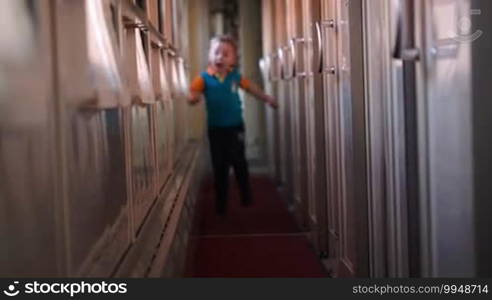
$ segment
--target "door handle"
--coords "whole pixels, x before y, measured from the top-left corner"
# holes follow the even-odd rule
[[[300,70],[298,60],[297,46],[300,44],[305,45],[308,40],[305,38],[292,38],[289,42],[290,47],[292,52],[293,62],[293,77],[306,77],[310,74],[305,70]]]
[[[472,34],[467,34],[463,32],[449,32],[446,38],[440,39],[437,38],[436,25],[435,20],[436,9],[433,5],[429,12],[430,35],[431,39],[429,53],[431,59],[454,58],[458,56],[460,48],[460,44],[473,41],[481,36],[483,32],[479,30]],[[462,7],[463,3],[457,2],[451,4],[456,11],[455,21],[456,19],[456,28],[460,28],[460,22],[468,19],[469,16],[464,15],[464,11],[469,11],[468,7]],[[480,13],[472,10],[470,13],[471,15]]]
[[[281,47],[282,51],[283,67],[283,71],[284,79],[291,79],[293,78],[295,74],[294,69],[294,58],[292,54],[292,48],[290,44],[287,46]]]
[[[269,70],[269,77],[272,82],[278,81],[277,80],[275,71],[276,67],[276,54],[272,53],[271,55],[270,53],[270,62],[271,62]]]
[[[270,57],[266,56],[262,58],[258,61],[259,67],[264,78],[264,80],[269,80],[271,79],[269,75],[269,58]]]
[[[323,21],[322,24],[324,26],[332,29],[336,29],[336,23],[334,19],[328,19],[330,20]]]
[[[337,68],[335,65],[327,66],[326,65],[328,62],[328,58],[323,55],[323,47],[326,43],[325,38],[326,40],[326,35],[324,35],[325,29],[330,29],[330,32],[336,33],[337,29],[337,25],[336,20],[332,19],[328,19],[330,20],[325,20],[320,22],[319,29],[320,45],[319,49],[321,57],[320,60],[320,72],[326,74],[333,75],[337,75]],[[333,36],[331,43],[335,43],[336,37],[337,36]]]
[[[281,58],[279,57],[280,51],[276,51],[271,54],[270,59],[270,77],[272,82],[274,82],[278,81],[282,79],[281,68]]]
[[[316,47],[318,52],[317,55],[317,60],[313,65],[314,72],[321,73],[323,72],[323,54],[322,41],[323,43],[322,36],[321,27],[319,22],[314,22],[313,26],[314,26],[315,31],[314,35],[316,42]]]
[[[279,65],[278,67],[279,71],[279,78],[280,80],[284,79],[288,79],[284,71],[285,59],[284,50],[281,45],[277,50],[277,54]]]
[[[437,58],[452,58],[457,56],[458,55],[459,47],[460,42],[455,39],[451,38],[446,39],[436,40],[430,50],[430,54]]]
[[[332,75],[336,75],[337,71],[336,73],[336,67],[332,66],[330,67],[326,70],[326,72],[327,74]]]

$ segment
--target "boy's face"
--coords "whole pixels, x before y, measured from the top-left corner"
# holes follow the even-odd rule
[[[215,44],[210,57],[211,62],[218,72],[222,73],[230,70],[232,66],[234,66],[236,62],[236,55],[234,47],[228,43],[221,42],[216,44]]]

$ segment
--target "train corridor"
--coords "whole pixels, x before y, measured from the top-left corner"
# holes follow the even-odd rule
[[[344,277],[375,278],[484,277],[492,276],[492,204],[492,139],[491,64],[492,0],[52,0],[3,0],[0,9],[0,277],[166,278],[195,277]],[[222,156],[208,146],[224,140],[232,136],[230,145],[242,156],[226,163],[250,164],[254,203],[249,207],[241,206],[234,177],[230,179],[229,209],[225,218],[215,214],[210,161],[221,162]]]
[[[302,231],[287,208],[287,203],[281,196],[271,178],[267,176],[255,175],[251,178],[253,189],[254,201],[252,206],[244,207],[240,204],[237,188],[235,184],[231,192],[229,211],[225,216],[217,215],[215,208],[213,186],[211,179],[205,182],[200,192],[197,207],[197,226],[191,237],[191,243],[193,251],[188,263],[188,267],[185,277],[328,277],[327,272],[309,241],[306,232]]]

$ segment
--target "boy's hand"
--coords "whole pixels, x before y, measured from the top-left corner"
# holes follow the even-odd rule
[[[275,109],[278,108],[278,104],[275,98],[269,95],[266,95],[265,98],[265,102],[271,106],[271,107]]]
[[[188,102],[190,105],[194,105],[200,102],[200,94],[193,92],[188,96]]]
[[[199,99],[194,98],[190,98],[189,97],[188,102],[190,105],[194,105],[198,103],[199,101]]]

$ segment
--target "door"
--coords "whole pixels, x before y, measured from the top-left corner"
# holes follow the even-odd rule
[[[472,34],[464,31],[463,22],[472,12],[469,1],[465,0],[419,0],[415,2],[416,46],[420,53],[420,58],[416,68],[417,84],[417,112],[419,167],[419,185],[421,260],[422,276],[443,277],[464,277],[473,276],[475,268],[474,233],[473,228],[473,197],[472,114],[471,110],[472,100],[471,51],[474,39]]]
[[[366,139],[367,147],[368,204],[370,213],[368,217],[370,248],[369,254],[370,266],[369,274],[373,277],[407,277],[411,275],[418,276],[419,243],[418,232],[418,198],[415,192],[418,188],[416,169],[416,152],[415,79],[414,71],[416,58],[413,46],[414,22],[412,22],[413,9],[410,1],[364,1],[364,26],[372,30],[366,30],[364,35],[366,117],[367,135]]]
[[[322,49],[322,56],[320,60],[321,70],[323,74],[325,123],[326,156],[326,186],[328,187],[327,200],[327,227],[328,245],[329,249],[328,254],[330,265],[333,271],[336,271],[339,260],[339,212],[339,194],[338,155],[337,146],[339,143],[337,135],[338,123],[337,105],[338,101],[338,81],[335,75],[337,63],[336,55],[337,43],[337,38],[334,27],[336,20],[336,5],[335,1],[326,0],[322,2],[322,18],[318,25],[320,42]]]
[[[460,32],[460,24],[470,11],[469,1],[447,0],[419,1],[396,0],[386,2],[364,1],[365,47],[366,112],[368,160],[367,164],[369,203],[370,275],[375,277],[386,276],[394,277],[471,276],[474,272],[472,149],[471,138],[471,71],[470,44]]]
[[[302,11],[302,0],[288,0],[287,4],[289,40],[289,53],[292,59],[292,63],[287,71],[287,76],[292,77],[291,82],[291,111],[293,123],[292,134],[293,164],[293,186],[294,210],[299,223],[304,227],[308,225],[308,218],[307,187],[309,180],[307,173],[307,145],[306,141],[307,137],[306,130],[306,100],[305,96],[306,80],[307,74],[305,61],[303,60],[306,41],[303,24],[304,16],[300,11]]]
[[[326,185],[328,189],[325,210],[328,216],[327,221],[328,230],[329,260],[335,276],[346,277],[354,277],[357,273],[357,265],[360,234],[357,210],[354,193],[354,185],[356,176],[354,160],[354,139],[353,118],[354,112],[353,108],[352,83],[352,60],[351,35],[351,23],[360,22],[360,16],[350,20],[350,10],[352,5],[355,9],[360,3],[345,1],[332,1],[324,0],[322,4],[322,18],[318,25],[321,42],[321,71],[323,75],[324,91],[325,130],[326,148]],[[353,46],[354,50],[360,47],[361,41]],[[364,222],[363,217],[359,222]]]
[[[317,0],[303,1],[304,27],[304,36],[306,37],[305,50],[305,64],[307,67],[307,71],[304,82],[304,94],[306,130],[307,170],[308,177],[307,188],[308,225],[311,233],[311,239],[317,250],[323,255],[327,252],[326,229],[325,225],[326,215],[326,184],[325,186],[326,171],[324,167],[325,163],[325,147],[323,97],[323,88],[322,75],[319,70],[319,66],[315,66],[319,52],[317,37],[316,23],[320,20],[321,1]]]

